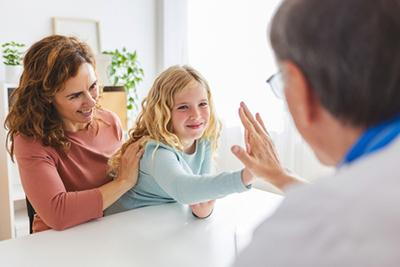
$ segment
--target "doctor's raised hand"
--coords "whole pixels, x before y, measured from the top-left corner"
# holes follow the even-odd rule
[[[261,117],[258,113],[254,117],[245,104],[241,102],[239,110],[239,115],[242,123],[245,129],[245,141],[246,149],[243,148],[237,145],[233,146],[231,150],[234,154],[246,167],[249,170],[256,176],[261,178],[277,187],[279,189],[283,191],[288,185],[301,182],[301,181],[288,172],[282,165],[277,154],[274,144],[267,130]]]

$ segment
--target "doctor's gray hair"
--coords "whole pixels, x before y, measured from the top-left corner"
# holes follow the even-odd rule
[[[318,100],[333,116],[345,123],[355,126],[367,127],[391,118],[400,113],[400,0],[285,0],[275,15],[271,24],[270,35],[271,43],[278,61],[290,61],[297,65],[302,71]]]

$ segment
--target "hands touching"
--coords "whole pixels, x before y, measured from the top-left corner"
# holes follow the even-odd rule
[[[278,157],[275,147],[260,115],[257,113],[255,118],[244,103],[242,102],[239,109],[239,115],[242,123],[245,129],[245,140],[246,150],[236,145],[232,147],[232,151],[235,155],[245,166],[243,174],[248,170],[254,175],[262,178],[282,190],[288,185],[292,183],[299,182],[295,177],[290,175],[281,164]]]
[[[124,153],[121,157],[121,162],[119,168],[118,175],[115,180],[118,180],[126,182],[130,188],[136,185],[138,177],[139,165],[140,159],[143,154],[144,150],[143,148],[140,148],[141,140],[138,140],[127,147],[126,151]]]
[[[138,178],[139,165],[140,159],[143,154],[144,150],[140,148],[140,140],[129,146],[121,157],[121,163],[119,167],[118,176],[113,180],[108,183],[103,185],[98,188],[102,196],[103,204],[103,210],[108,207],[116,201],[126,192],[135,185],[136,185]]]
[[[191,205],[190,206],[191,210],[192,208],[192,212],[196,217],[201,218],[206,218],[211,215],[212,212],[214,208],[215,200],[212,200],[208,201]]]

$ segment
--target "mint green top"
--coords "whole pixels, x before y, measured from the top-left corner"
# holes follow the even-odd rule
[[[229,172],[225,172],[214,175],[210,174],[211,170],[212,153],[210,143],[205,140],[200,140],[196,142],[196,148],[194,154],[188,154],[177,150],[167,145],[153,141],[149,141],[146,145],[144,154],[140,162],[140,170],[137,185],[124,194],[120,199],[107,209],[105,211],[105,215],[111,214],[131,209],[160,204],[178,202],[184,204],[191,204],[219,198],[232,193],[247,191],[251,186],[246,187],[242,182],[241,175],[241,171]]]

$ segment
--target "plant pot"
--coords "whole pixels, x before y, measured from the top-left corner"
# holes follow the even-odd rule
[[[6,83],[15,84],[19,85],[19,81],[23,70],[23,67],[19,65],[18,66],[10,65],[5,65],[5,81]]]

